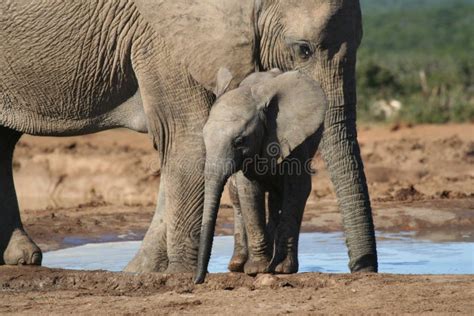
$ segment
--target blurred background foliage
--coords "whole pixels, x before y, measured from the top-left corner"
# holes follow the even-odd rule
[[[357,70],[358,90],[358,120],[365,121],[421,123],[474,122],[474,0],[361,0],[364,22],[364,38],[359,51]]]

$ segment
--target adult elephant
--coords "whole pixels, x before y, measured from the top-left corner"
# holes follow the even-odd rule
[[[0,263],[15,264],[37,264],[41,262],[41,252],[23,230],[11,174],[12,151],[21,134],[62,136],[84,134],[115,127],[125,127],[140,131],[148,131],[159,154],[162,166],[162,182],[155,215],[139,252],[128,266],[127,271],[161,271],[174,272],[195,271],[204,196],[203,160],[205,153],[201,131],[215,96],[210,92],[215,85],[215,75],[220,67],[227,67],[234,76],[232,88],[255,69],[299,69],[321,83],[329,99],[323,142],[323,153],[335,185],[343,217],[352,271],[377,271],[377,259],[370,203],[355,129],[355,69],[356,51],[362,35],[359,1],[349,0],[219,0],[190,1],[186,0],[55,1],[7,0],[0,4],[0,201]]]

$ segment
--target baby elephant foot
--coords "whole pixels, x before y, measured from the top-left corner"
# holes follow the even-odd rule
[[[297,272],[298,270],[298,261],[297,256],[289,255],[287,255],[285,259],[278,264],[277,265],[274,270],[275,273],[280,274],[292,274]]]
[[[3,254],[3,259],[5,264],[10,265],[41,265],[42,259],[42,253],[40,249],[29,237],[23,230],[16,229],[13,233],[7,246]]]
[[[234,254],[231,259],[228,265],[228,270],[231,272],[244,272],[244,267],[247,261],[248,257],[246,254]]]
[[[244,268],[244,272],[248,275],[254,276],[260,273],[267,273],[269,272],[270,260],[264,258],[262,259],[253,259],[251,258],[245,263]]]

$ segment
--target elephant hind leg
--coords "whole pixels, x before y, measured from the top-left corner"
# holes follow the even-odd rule
[[[17,199],[13,180],[12,163],[14,148],[22,134],[13,130],[0,126],[0,256],[0,264],[16,265],[20,264],[31,265],[40,265],[42,260],[42,254],[40,249],[30,238],[24,230],[21,221]]]
[[[228,266],[229,271],[234,272],[243,272],[245,263],[247,262],[248,256],[247,237],[243,220],[240,202],[238,194],[238,190],[236,186],[235,179],[235,175],[229,179],[228,186],[230,196],[234,211],[234,249],[233,254]]]

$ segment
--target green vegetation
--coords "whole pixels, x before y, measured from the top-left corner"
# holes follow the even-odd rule
[[[451,121],[461,122],[474,121],[474,0],[361,0],[364,17],[364,40],[359,50],[358,73],[358,88],[359,104],[358,113],[361,120],[380,121],[394,120],[415,123],[441,123]],[[388,119],[375,111],[373,104],[378,100],[393,100],[399,100],[403,105],[399,113]]]

